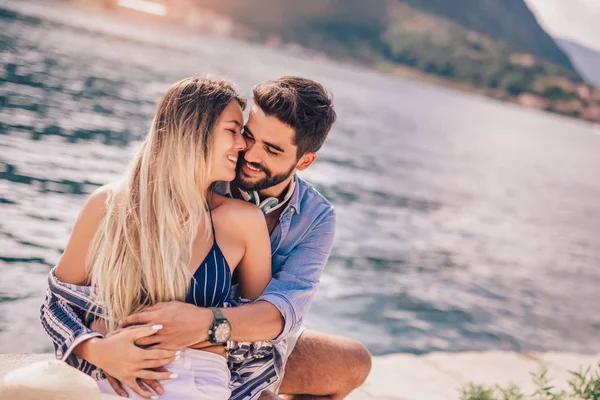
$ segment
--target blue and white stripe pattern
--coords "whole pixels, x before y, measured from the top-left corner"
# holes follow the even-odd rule
[[[54,274],[55,267],[49,273],[48,282],[49,286],[47,290],[45,300],[41,308],[41,323],[53,341],[56,358],[65,361],[70,365],[97,379],[105,378],[101,370],[85,360],[71,353],[78,344],[93,337],[103,337],[103,335],[88,328],[84,323],[89,315],[101,315],[101,307],[93,302],[93,294],[90,286],[84,286],[70,285],[58,280]]]
[[[192,284],[186,298],[186,302],[201,307],[221,307],[229,298],[231,291],[231,270],[223,254],[215,240],[208,254],[194,273],[192,277]]]

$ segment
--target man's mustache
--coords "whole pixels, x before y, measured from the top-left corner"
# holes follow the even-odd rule
[[[238,161],[240,169],[243,164],[243,163],[247,163],[252,166],[252,167],[260,170],[265,173],[265,174],[270,175],[270,174],[266,168],[260,164],[258,163],[250,162],[246,161],[244,157],[242,156],[240,156]]]

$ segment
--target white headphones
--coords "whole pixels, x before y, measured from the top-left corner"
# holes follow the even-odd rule
[[[257,206],[258,206],[265,216],[274,211],[280,208],[287,203],[292,196],[295,188],[295,179],[293,179],[284,198],[284,200],[280,202],[278,198],[274,197],[269,197],[265,199],[261,202],[259,195],[257,191],[244,191],[240,189],[239,190],[244,200],[248,202],[251,202]]]

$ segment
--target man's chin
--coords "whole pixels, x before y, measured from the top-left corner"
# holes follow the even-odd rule
[[[238,188],[246,191],[255,190],[257,189],[255,189],[261,181],[259,180],[252,180],[242,177],[240,175],[236,176],[235,183]]]

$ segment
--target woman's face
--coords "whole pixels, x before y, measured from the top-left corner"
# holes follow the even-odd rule
[[[243,125],[243,115],[242,110],[238,102],[234,100],[230,102],[221,114],[216,122],[213,135],[212,158],[210,181],[230,181],[234,180],[236,173],[236,168],[239,152],[245,150],[246,143],[241,133]]]

